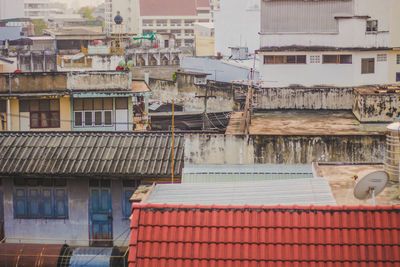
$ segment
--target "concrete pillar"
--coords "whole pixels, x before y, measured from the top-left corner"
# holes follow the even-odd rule
[[[33,72],[34,70],[33,58],[33,54],[34,53],[30,52],[30,71]]]
[[[11,131],[11,102],[10,104],[11,100],[9,99],[7,99],[7,108],[6,112],[7,116],[7,131]]]

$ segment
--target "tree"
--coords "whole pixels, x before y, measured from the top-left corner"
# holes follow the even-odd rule
[[[93,12],[95,8],[94,7],[90,7],[86,6],[87,7],[81,7],[78,11],[77,13],[83,15],[81,16],[87,19],[92,20],[94,19],[94,18],[92,14],[92,12]]]
[[[34,24],[34,29],[35,35],[39,35],[43,34],[43,30],[46,29],[47,29],[47,23],[42,19],[34,19],[33,21],[32,19],[33,26]]]

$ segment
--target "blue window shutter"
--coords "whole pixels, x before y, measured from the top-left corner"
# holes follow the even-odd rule
[[[46,218],[51,218],[54,216],[53,211],[53,193],[51,188],[47,188],[42,190],[42,199],[43,199],[42,203],[43,217]]]
[[[14,195],[14,214],[16,218],[23,218],[27,217],[26,197],[26,190],[24,189],[16,189]]]
[[[130,217],[131,213],[131,206],[130,199],[133,194],[135,190],[133,189],[128,189],[124,190],[123,208],[123,216],[126,218]]]
[[[31,218],[39,218],[41,217],[40,200],[40,192],[38,188],[29,188],[28,191],[28,217]]]
[[[55,189],[55,217],[58,218],[68,218],[68,199],[66,189]]]

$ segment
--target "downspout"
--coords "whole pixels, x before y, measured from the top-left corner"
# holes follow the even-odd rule
[[[9,73],[9,98],[7,98],[7,110],[6,114],[7,118],[7,131],[11,131],[11,103],[10,105],[11,99],[10,101],[12,89],[11,82],[11,73]]]

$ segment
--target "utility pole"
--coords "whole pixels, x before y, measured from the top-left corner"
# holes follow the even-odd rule
[[[204,96],[197,96],[197,95],[194,97],[198,98],[204,98],[204,106],[203,119],[202,119],[203,121],[202,130],[205,130],[205,120],[207,116],[207,102],[209,98],[216,98],[216,96],[210,95],[208,95],[208,90],[210,89],[208,85],[206,87],[206,91]]]
[[[172,158],[171,167],[171,182],[173,185],[174,181],[174,101],[172,101],[172,139],[171,160]]]

